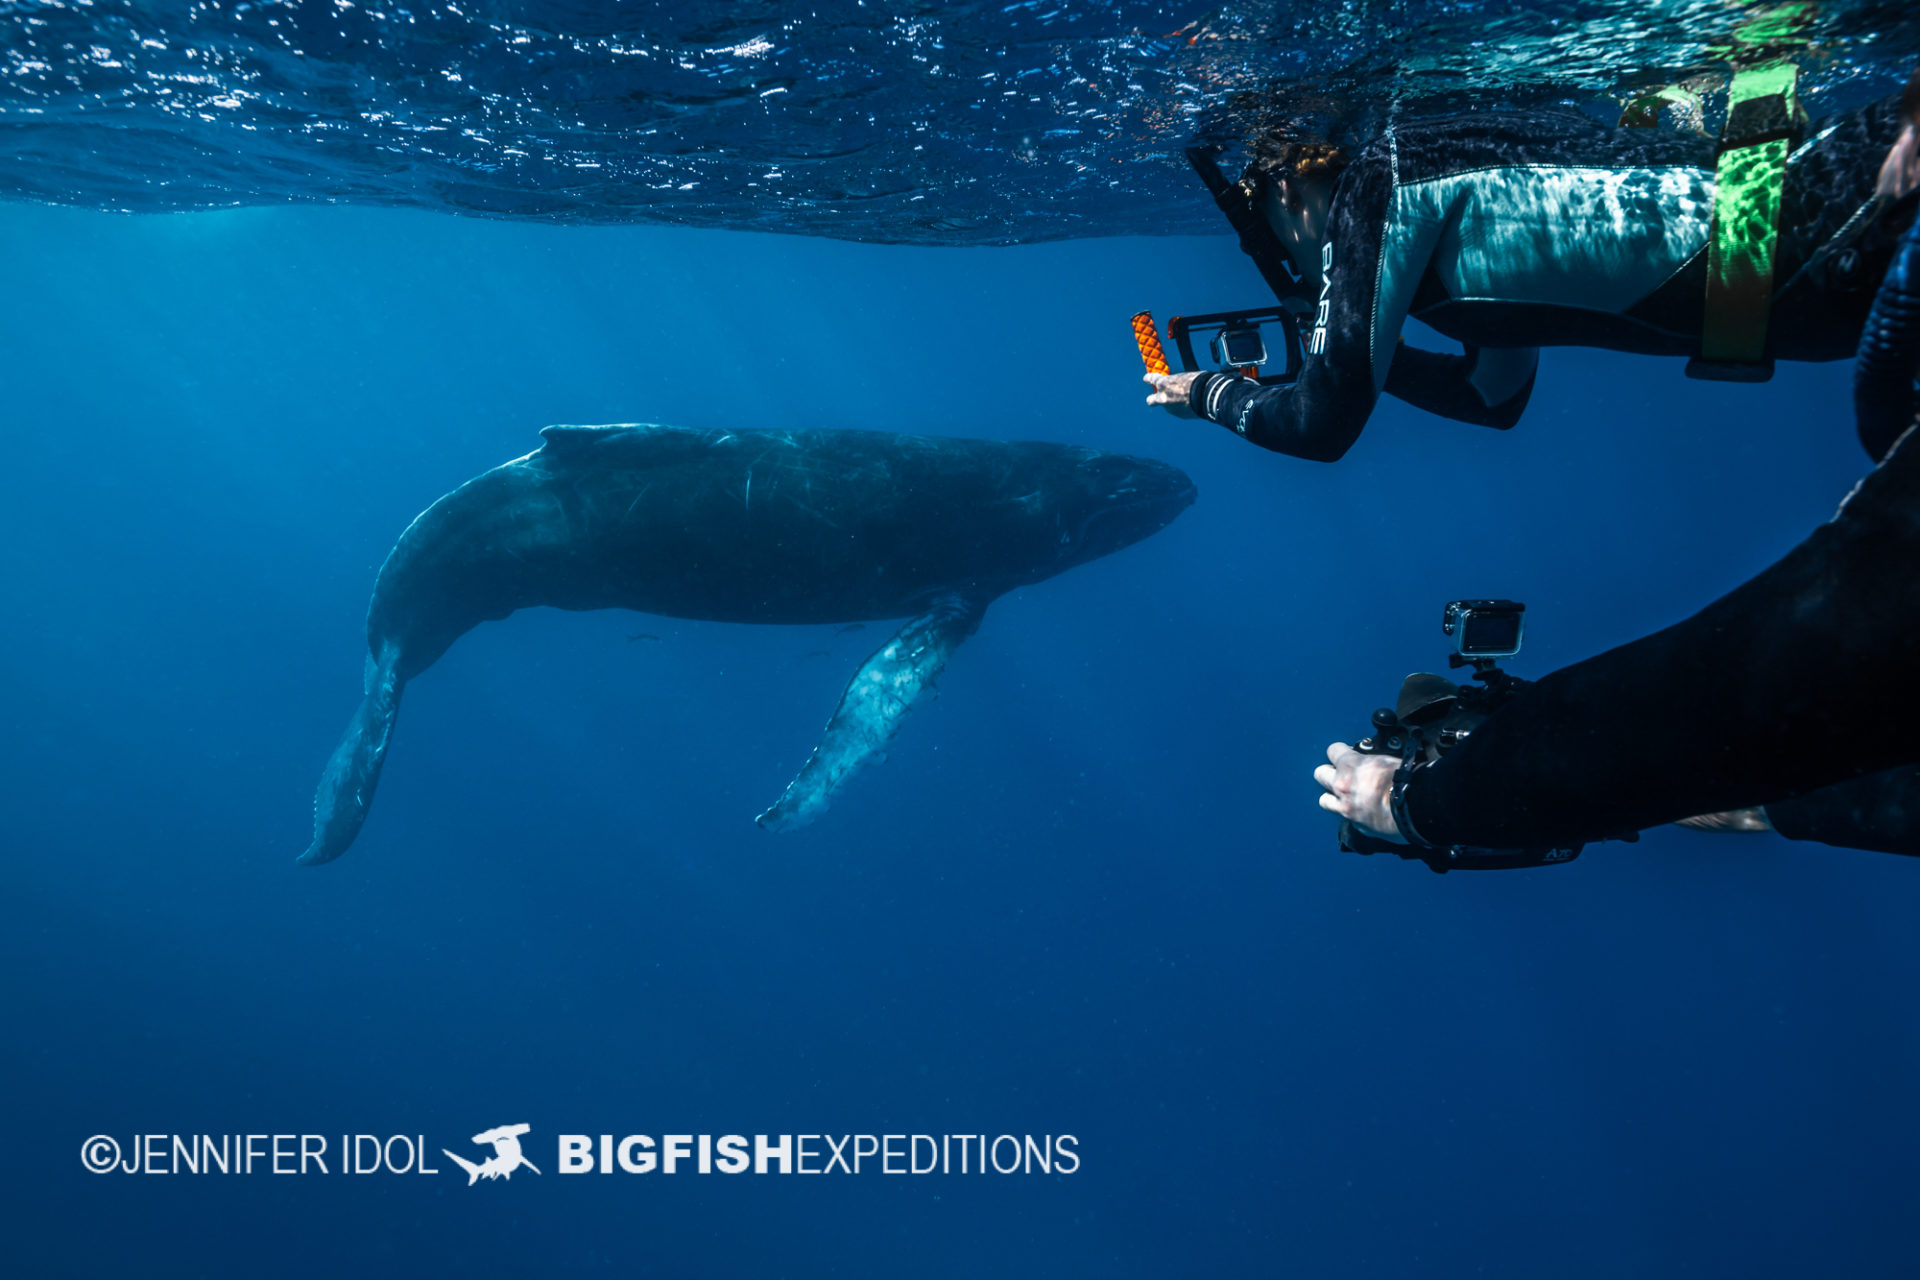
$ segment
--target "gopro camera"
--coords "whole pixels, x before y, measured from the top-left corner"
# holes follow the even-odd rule
[[[1210,352],[1216,365],[1253,366],[1263,365],[1269,359],[1266,346],[1259,327],[1229,327],[1220,331],[1210,343]]]
[[[1442,632],[1452,638],[1458,658],[1469,662],[1515,656],[1521,650],[1525,605],[1516,601],[1497,599],[1454,600],[1446,605]]]

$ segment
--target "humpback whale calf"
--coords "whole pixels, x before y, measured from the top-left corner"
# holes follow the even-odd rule
[[[324,770],[315,801],[315,833],[301,863],[329,862],[349,848],[367,817],[404,688],[472,627],[534,605],[577,610],[620,608],[677,618],[769,624],[824,624],[909,619],[853,676],[811,757],[758,823],[776,831],[808,823],[862,762],[881,756],[903,717],[998,596],[1126,547],[1164,528],[1195,499],[1195,486],[1182,471],[1160,462],[1055,444],[940,438],[860,431],[727,431],[630,424],[547,427],[541,448],[472,479],[436,502],[409,525],[379,571],[369,610],[364,700]]]

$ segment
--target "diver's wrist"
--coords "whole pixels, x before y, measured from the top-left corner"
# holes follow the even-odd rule
[[[1408,786],[1415,774],[1427,767],[1432,762],[1410,758],[1405,760],[1395,772],[1389,795],[1389,811],[1397,831],[1398,840],[1422,849],[1436,847],[1421,835],[1413,823],[1408,810]]]
[[[1187,406],[1197,416],[1210,420],[1215,420],[1207,411],[1210,387],[1222,376],[1210,371],[1202,371],[1191,380],[1187,389]]]

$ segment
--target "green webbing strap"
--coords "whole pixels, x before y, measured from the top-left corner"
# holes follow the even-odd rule
[[[1736,71],[1729,90],[1728,111],[1716,162],[1716,187],[1710,243],[1701,354],[1687,365],[1689,377],[1762,382],[1772,375],[1772,362],[1765,354],[1778,236],[1778,220],[1787,159],[1805,118],[1796,97],[1797,66],[1785,60]]]

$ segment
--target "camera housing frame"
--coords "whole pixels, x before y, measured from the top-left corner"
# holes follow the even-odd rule
[[[1166,327],[1179,355],[1183,372],[1211,371],[1248,377],[1261,385],[1283,385],[1298,381],[1305,359],[1300,319],[1294,308],[1283,305],[1190,316],[1173,316]],[[1232,341],[1250,334],[1260,343],[1259,360],[1235,360],[1226,358],[1232,355]],[[1266,340],[1266,329],[1270,325],[1277,325],[1281,333],[1280,351],[1286,356],[1283,370],[1273,373],[1260,372],[1264,367],[1276,362],[1276,348]],[[1196,357],[1195,334],[1208,336],[1208,352],[1216,366],[1210,370]]]

